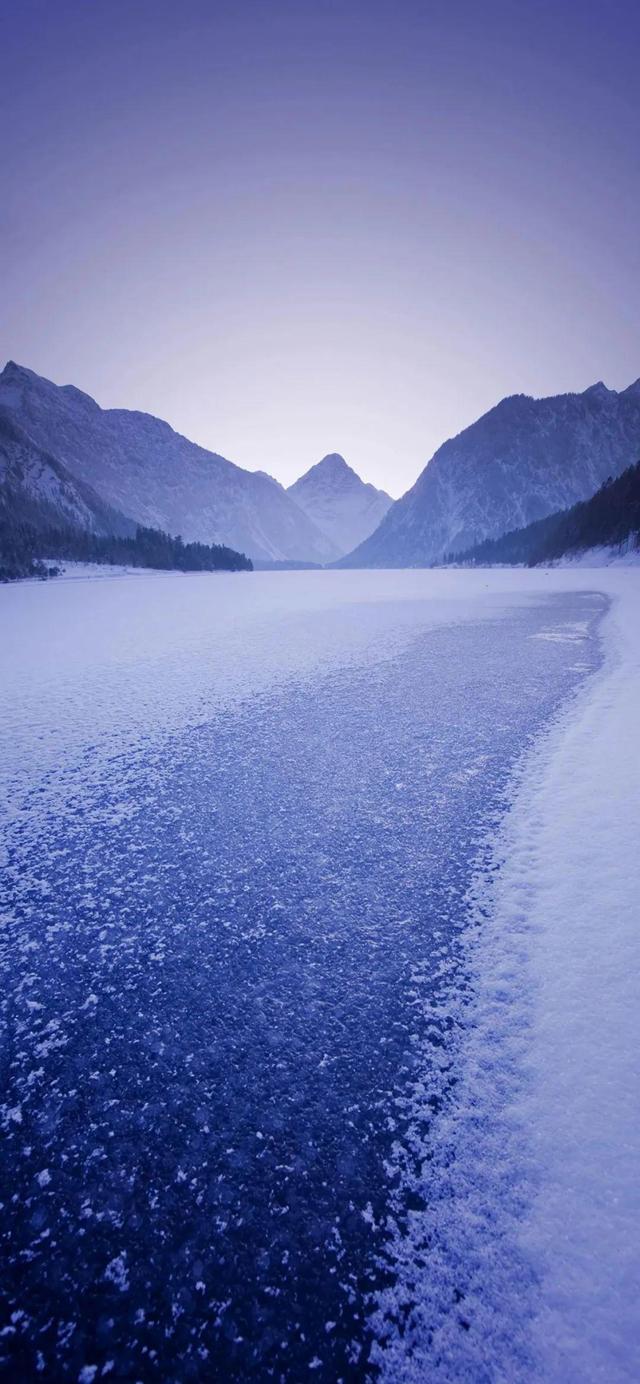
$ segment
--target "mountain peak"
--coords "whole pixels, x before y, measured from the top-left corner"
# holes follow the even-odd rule
[[[85,406],[100,411],[99,406],[91,396],[72,385],[59,386],[42,376],[10,359],[0,374],[0,381],[5,392],[12,387],[33,393],[42,399],[53,398],[57,393],[66,395]]]
[[[598,381],[584,391],[584,397],[601,398],[609,397],[613,395],[617,392],[609,389],[602,381]]]
[[[313,466],[288,489],[289,494],[335,546],[336,554],[343,555],[372,533],[392,503],[390,497],[370,484],[365,483],[339,453],[329,453]]]
[[[6,362],[5,366],[0,375],[0,377],[5,381],[13,379],[16,377],[33,377],[31,372],[11,359]]]
[[[353,470],[348,465],[342,455],[338,453],[330,453],[325,455],[317,465],[319,466],[330,467],[333,469],[340,469]]]
[[[324,476],[339,479],[353,478],[362,484],[361,479],[353,469],[347,463],[340,453],[328,453],[304,474],[308,477],[320,477]]]
[[[356,491],[365,485],[360,477],[339,453],[329,453],[311,467],[288,488],[299,502],[302,491],[319,490],[329,490],[333,492],[348,490]]]
[[[2,392],[1,404],[13,406],[19,403],[33,382],[37,381],[37,377],[30,371],[12,360],[8,360],[0,375],[0,385]]]

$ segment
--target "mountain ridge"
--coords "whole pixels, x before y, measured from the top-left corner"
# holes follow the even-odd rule
[[[91,486],[75,477],[57,458],[40,447],[26,431],[17,424],[9,412],[0,406],[0,516],[14,524],[25,523],[38,527],[50,525],[72,526],[97,535],[131,536],[135,533],[135,523],[105,502]]]
[[[487,540],[469,550],[450,556],[447,565],[475,566],[522,565],[535,566],[596,548],[618,548],[627,544],[631,550],[638,549],[640,542],[640,460],[614,479],[610,478],[589,498],[566,510],[554,513],[524,528],[509,532],[494,540]]]
[[[640,443],[640,381],[636,380],[623,391],[610,390],[600,381],[580,393],[566,393],[537,399],[525,394],[508,395],[468,427],[439,447],[412,486],[389,510],[374,533],[336,565],[343,566],[427,566],[452,551],[460,551],[565,509],[593,494],[609,475],[618,476],[636,457]]]
[[[105,410],[90,396],[73,385],[59,386],[11,360],[0,375],[0,405],[40,448],[56,458],[77,479],[91,486],[108,505],[142,525],[181,535],[188,540],[224,544],[249,555],[270,560],[304,559],[322,563],[336,555],[324,535],[275,480],[249,471],[187,439],[164,420],[147,413],[119,409]]]

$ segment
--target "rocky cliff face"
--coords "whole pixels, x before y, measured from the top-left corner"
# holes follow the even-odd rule
[[[599,382],[581,394],[568,394],[536,400],[520,394],[507,398],[456,437],[446,442],[436,453],[411,489],[393,505],[376,531],[343,561],[346,566],[420,566],[525,525],[592,495],[609,476],[617,476],[640,455],[640,380],[622,392],[615,392]]]
[[[135,524],[103,501],[92,488],[74,477],[57,459],[42,449],[0,407],[0,521],[15,528],[25,524],[38,529],[45,527],[82,529],[96,534],[127,535],[135,533]]]

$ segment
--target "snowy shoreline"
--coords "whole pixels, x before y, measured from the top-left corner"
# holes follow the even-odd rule
[[[640,582],[629,572],[603,584],[613,602],[603,620],[605,663],[543,740],[504,826],[505,864],[497,881],[492,931],[502,937],[506,966],[514,930],[524,943],[526,972],[534,992],[524,996],[523,1022],[527,1025],[523,1089],[512,1114],[527,1131],[540,1182],[521,1229],[521,1247],[533,1256],[541,1279],[539,1303],[531,1334],[540,1379],[558,1381],[607,1380],[609,1384],[637,1379],[640,1366],[640,1331],[637,1314],[640,1268],[639,1133],[636,1102],[640,956],[638,830],[640,826],[640,759],[637,734],[640,699]]]
[[[48,579],[56,582],[74,580],[99,580],[126,577],[159,577],[216,576],[222,573],[217,571],[207,572],[187,572],[172,568],[168,569],[115,565],[104,563],[88,563],[62,559],[43,558],[44,566],[57,569],[55,576]],[[16,579],[22,584],[42,584],[43,578],[35,576],[29,576]]]
[[[640,548],[627,542],[616,547],[599,547],[569,554],[546,567],[528,569],[523,566],[518,567],[497,565],[491,571],[546,571],[584,569],[599,570],[603,568],[640,567]],[[196,573],[167,569],[163,569],[80,562],[71,560],[43,558],[44,566],[58,568],[54,580],[104,579],[119,577],[137,577],[146,576],[181,577],[199,575],[220,575],[220,572],[206,573]],[[22,583],[39,583],[43,578],[31,576],[17,579]],[[483,573],[485,569],[467,569]],[[427,570],[443,571],[447,569],[437,568]],[[451,568],[448,570],[466,570]]]
[[[629,571],[599,575],[598,585],[611,602],[601,624],[605,660],[528,750],[514,776],[512,800],[473,883],[467,938],[472,996],[450,1012],[460,1032],[452,1087],[423,1148],[426,1210],[411,1216],[408,1233],[396,1233],[389,1248],[397,1282],[380,1295],[375,1323],[384,1343],[377,1356],[384,1381],[419,1381],[432,1372],[442,1380],[508,1379],[526,1384],[633,1384],[640,1370],[640,1330],[636,1311],[640,1281],[640,1123],[637,1112],[637,1058],[640,958],[638,829],[640,825],[640,757],[637,732],[640,697],[640,576]],[[561,573],[561,580],[576,586],[578,574]],[[434,1336],[424,1330],[427,1322],[437,1323]],[[408,1303],[411,1315],[398,1330]]]

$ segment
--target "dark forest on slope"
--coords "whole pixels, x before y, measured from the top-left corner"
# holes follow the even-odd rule
[[[132,535],[101,535],[68,527],[37,527],[27,523],[16,523],[0,512],[0,579],[5,581],[27,576],[45,577],[57,574],[58,567],[49,565],[63,560],[188,572],[205,571],[251,571],[253,563],[245,556],[223,545],[207,545],[196,542],[184,543],[180,537],[173,537],[158,530],[139,526]]]
[[[637,546],[640,541],[640,461],[614,479],[608,479],[595,495],[565,511],[557,512],[524,528],[511,531],[500,538],[486,541],[462,552],[447,555],[444,562],[484,566],[499,564],[532,566],[556,560],[567,554],[602,546],[617,546],[630,540]]]

